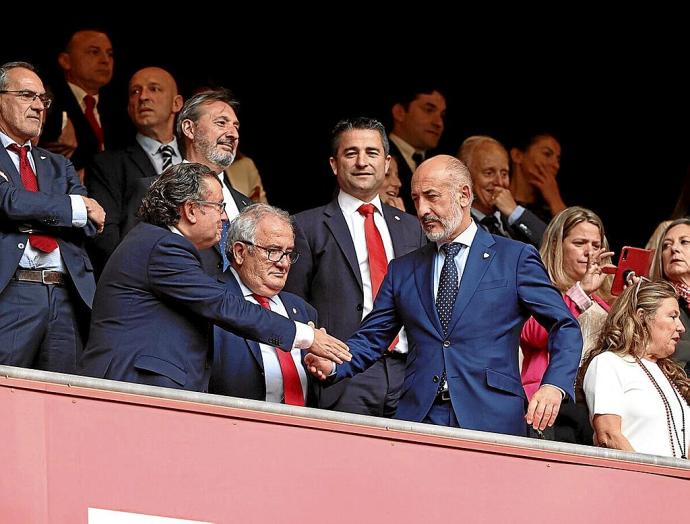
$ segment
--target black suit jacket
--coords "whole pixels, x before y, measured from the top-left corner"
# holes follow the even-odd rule
[[[52,104],[47,114],[41,137],[41,145],[56,141],[62,132],[62,126],[63,112],[67,114],[74,128],[78,146],[70,158],[76,170],[83,168],[99,151],[98,141],[83,112],[77,100],[64,79],[50,86],[54,96]],[[99,99],[97,108],[104,137],[105,149],[111,149],[120,147],[124,144],[122,138],[131,128],[124,115],[125,101],[111,95],[106,86],[99,93]]]
[[[535,246],[538,250],[541,246],[542,240],[547,225],[544,222],[528,209],[525,209],[521,216],[511,225],[508,224],[508,219],[501,214],[501,220],[503,228],[507,233],[506,238],[511,238]],[[473,207],[471,213],[472,218],[478,225],[486,231],[489,231],[479,220]]]
[[[411,180],[413,172],[411,170],[396,144],[392,141],[390,141],[390,155],[396,158],[398,169],[398,175],[401,181],[400,196],[404,203],[406,211],[407,212],[414,215],[416,212],[414,204],[411,195]]]

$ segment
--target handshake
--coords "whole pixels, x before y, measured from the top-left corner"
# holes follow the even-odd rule
[[[304,359],[305,367],[312,375],[320,380],[323,380],[330,376],[335,370],[335,364],[341,364],[345,361],[349,362],[352,358],[347,345],[338,339],[327,334],[324,328],[317,329],[312,321],[308,323],[314,330],[314,341]]]

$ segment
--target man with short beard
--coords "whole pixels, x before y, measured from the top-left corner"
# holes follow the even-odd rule
[[[240,124],[236,114],[238,104],[229,90],[222,88],[198,93],[187,100],[179,113],[176,127],[178,142],[182,145],[184,160],[205,165],[217,174],[222,186],[228,221],[238,216],[241,210],[252,203],[249,198],[233,188],[224,170],[234,161],[238,149]],[[220,244],[201,252],[204,269],[212,276],[220,276],[229,264],[224,254],[227,223]]]
[[[352,354],[351,362],[334,366],[311,355],[305,358],[312,374],[336,382],[365,370],[380,358],[401,327],[405,326],[410,346],[403,387],[395,418],[455,427],[525,436],[528,424],[539,431],[553,425],[562,400],[574,398],[573,385],[581,354],[582,340],[579,326],[566,307],[559,292],[553,287],[536,250],[530,245],[489,234],[474,223],[470,213],[473,196],[470,174],[466,166],[454,157],[442,155],[423,162],[412,177],[412,195],[420,221],[430,243],[420,249],[391,261],[372,311],[358,330],[347,342]],[[518,362],[518,343],[522,325],[531,314],[549,331],[549,364],[540,388],[530,402],[525,415],[526,397],[520,381]]]

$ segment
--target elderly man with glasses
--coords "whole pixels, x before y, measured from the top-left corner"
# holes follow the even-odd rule
[[[283,290],[291,265],[298,261],[299,254],[295,249],[295,233],[293,221],[285,211],[265,204],[256,204],[246,208],[231,222],[228,233],[228,256],[231,261],[230,276],[226,281],[227,288],[235,295],[248,301],[262,306],[295,321],[316,323],[317,316],[316,310],[301,298]],[[286,352],[270,344],[258,343],[216,327],[214,331],[214,361],[209,391],[213,393],[293,405],[315,405],[307,373],[303,365],[303,353],[298,349]]]
[[[218,243],[226,216],[221,185],[214,171],[200,163],[181,163],[168,168],[151,186],[140,207],[141,222],[131,230],[110,257],[99,281],[95,297],[90,339],[82,360],[84,373],[91,376],[196,391],[207,391],[214,353],[211,343],[211,324],[285,351],[308,348],[338,361],[349,358],[346,346],[334,338],[299,321],[289,319],[248,302],[203,270],[200,251]]]
[[[35,368],[74,374],[86,331],[95,288],[91,263],[84,249],[85,240],[103,229],[106,214],[96,201],[86,196],[86,190],[80,183],[71,162],[64,157],[33,146],[40,133],[46,110],[51,100],[33,66],[24,62],[9,62],[0,67],[0,237],[0,364]]]

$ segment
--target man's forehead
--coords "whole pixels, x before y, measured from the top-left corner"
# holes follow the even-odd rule
[[[40,88],[38,89],[32,89],[42,92],[43,88],[43,84],[39,77],[33,72],[27,69],[20,67],[9,70],[7,74],[8,84],[8,89],[10,90],[34,88]]]

